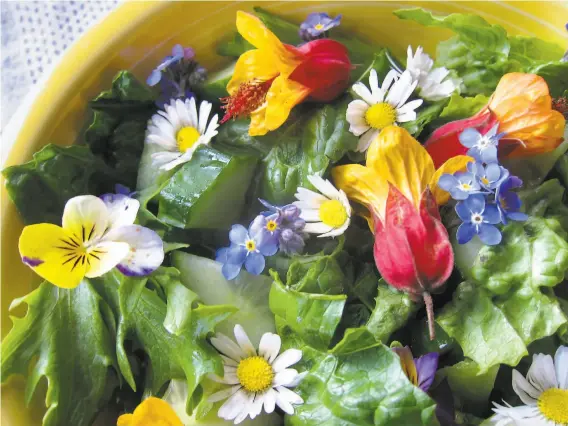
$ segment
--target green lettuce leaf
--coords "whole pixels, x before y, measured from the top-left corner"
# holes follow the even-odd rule
[[[80,426],[90,426],[99,410],[109,400],[113,389],[119,385],[117,361],[114,346],[116,332],[113,313],[108,305],[87,281],[73,290],[61,289],[45,282],[27,296],[13,301],[11,310],[27,304],[27,313],[22,317],[12,316],[13,328],[3,340],[1,356],[1,381],[6,382],[12,375],[19,374],[27,378],[26,391],[26,403],[30,401],[42,377],[47,378],[47,395],[45,401],[47,408],[42,424],[46,426],[69,424]]]
[[[383,344],[379,346],[355,353],[345,355],[323,354],[312,355],[312,366],[308,374],[296,390],[304,400],[304,404],[297,406],[294,416],[286,416],[286,424],[308,426],[324,424],[341,426],[360,425],[438,425],[435,415],[435,404],[427,395],[409,382],[401,367],[399,358]]]
[[[345,114],[350,97],[346,96],[333,103],[315,107],[311,105],[301,105],[295,108],[290,118],[278,129],[260,138],[263,144],[273,147],[261,163],[259,173],[259,192],[258,196],[271,202],[282,205],[294,200],[294,194],[298,186],[314,189],[306,178],[310,174],[324,175],[330,165],[340,160],[347,151],[356,149],[358,138],[348,131],[349,127]]]
[[[478,15],[456,13],[445,16],[436,16],[425,10],[419,8],[396,10],[395,15],[402,19],[412,20],[422,25],[445,28],[454,32],[456,36],[437,45],[436,65],[444,66],[451,70],[455,70],[463,80],[465,93],[469,95],[483,94],[490,95],[503,75],[510,72],[520,72],[535,73],[542,76],[549,85],[552,96],[558,96],[567,86],[568,64],[559,62],[564,52],[562,48],[554,44],[533,37],[515,36],[508,36],[504,28],[495,24],[490,24]]]
[[[438,101],[426,105],[422,105],[417,111],[417,116],[415,120],[401,124],[401,127],[405,128],[409,133],[416,137],[418,137],[421,133],[428,125],[439,117],[449,101],[445,99]]]
[[[509,224],[502,229],[503,240],[498,246],[485,246],[480,249],[471,268],[461,261],[462,272],[470,281],[460,284],[454,295],[452,302],[446,305],[437,317],[438,324],[459,343],[465,355],[475,361],[483,372],[500,363],[515,366],[527,352],[527,345],[537,340],[553,334],[568,320],[551,288],[562,282],[568,269],[568,208],[562,201],[564,190],[557,180],[549,180],[539,187],[524,194],[523,199],[529,218],[526,222]]]
[[[114,78],[111,89],[103,92],[88,104],[94,112],[93,121],[85,132],[84,139],[93,153],[103,159],[115,172],[115,180],[131,188],[136,186],[138,167],[144,146],[145,133],[148,120],[155,111],[154,95],[146,85],[137,81],[128,71],[121,71]]]
[[[149,202],[157,202],[159,206],[157,219],[167,225],[183,228],[228,228],[237,221],[245,202],[245,194],[248,189],[257,162],[256,158],[228,155],[208,146],[201,146],[194,153],[192,159],[177,169],[170,178],[161,188],[159,194]]]
[[[67,200],[75,196],[92,193],[99,194],[105,190],[112,189],[104,173],[107,169],[103,163],[91,153],[87,147],[81,146],[60,147],[50,144],[33,155],[33,161],[3,169],[2,173],[6,181],[5,185],[9,196],[16,206],[25,224],[31,224],[44,222],[60,224],[64,207]]]
[[[445,123],[470,117],[474,115],[478,112],[488,103],[489,99],[488,97],[480,94],[474,97],[464,97],[458,94],[454,93],[450,98],[448,103],[441,112],[438,120],[436,120],[436,124],[440,123],[440,125]]]

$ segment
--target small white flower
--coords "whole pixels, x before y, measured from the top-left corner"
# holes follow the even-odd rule
[[[447,78],[450,73],[445,67],[441,67],[432,69],[434,63],[428,54],[424,53],[421,45],[417,48],[415,53],[413,54],[411,46],[408,46],[407,55],[407,70],[411,75],[413,79],[417,84],[420,96],[426,100],[435,101],[449,97],[453,93],[458,90],[462,80],[452,78]]]
[[[416,120],[416,110],[423,102],[422,98],[407,102],[417,85],[408,71],[398,74],[394,69],[388,72],[380,88],[376,71],[374,69],[370,71],[369,82],[370,90],[361,81],[352,86],[353,91],[362,99],[350,102],[347,109],[346,118],[350,125],[350,131],[357,136],[361,136],[357,149],[360,152],[366,151],[373,140],[383,128],[400,123]]]
[[[317,237],[334,237],[343,234],[350,224],[350,219],[352,211],[349,201],[345,193],[341,190],[336,189],[330,182],[316,175],[312,175],[307,177],[310,182],[320,193],[317,193],[308,189],[300,187],[295,195],[298,201],[294,202],[294,205],[301,209],[300,217],[306,221],[304,231],[309,233],[322,234]]]
[[[494,403],[493,411],[497,414],[491,418],[492,425],[501,426],[552,426],[568,424],[568,347],[562,346],[557,349],[554,359],[549,355],[539,354],[533,355],[533,361],[525,379],[517,370],[513,370],[512,385],[514,390],[525,405],[523,406],[513,407],[505,402],[505,406]]]
[[[288,388],[298,386],[306,373],[300,373],[289,367],[297,363],[302,357],[302,351],[295,349],[289,349],[279,354],[281,347],[281,339],[278,335],[271,333],[266,333],[262,336],[257,353],[242,326],[236,325],[234,329],[236,343],[225,335],[218,333],[211,340],[212,345],[221,353],[224,365],[224,377],[210,376],[212,380],[228,385],[226,388],[213,394],[208,399],[209,403],[228,399],[218,410],[218,416],[226,420],[233,420],[235,424],[239,424],[248,417],[252,419],[261,414],[263,410],[267,413],[272,413],[277,405],[287,414],[294,415],[294,405],[303,404],[303,399]]]
[[[205,100],[201,102],[198,115],[195,98],[183,100],[173,98],[169,104],[164,105],[165,111],[160,111],[152,117],[146,135],[146,142],[158,145],[163,151],[152,153],[153,164],[164,170],[170,170],[190,160],[194,152],[199,145],[207,145],[217,133],[218,123],[218,114],[214,115],[208,124],[209,116],[213,105]]]

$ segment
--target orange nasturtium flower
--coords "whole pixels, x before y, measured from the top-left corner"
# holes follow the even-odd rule
[[[506,133],[499,141],[500,157],[515,157],[530,156],[553,151],[562,141],[566,121],[562,113],[552,108],[552,101],[547,84],[543,78],[535,74],[517,73],[510,73],[503,76],[487,105],[471,118],[454,121],[439,128],[434,132],[425,144],[436,165],[440,165],[449,158],[466,153],[468,149],[459,142],[459,135],[467,128],[473,128],[484,134],[498,122],[498,132]]]
[[[241,55],[236,64],[234,73],[227,87],[229,97],[222,99],[226,113],[221,123],[238,116],[250,116],[251,122],[249,129],[250,136],[263,135],[278,128],[286,121],[292,108],[307,98],[318,101],[326,102],[330,101],[342,93],[348,84],[351,67],[347,50],[341,43],[328,39],[314,40],[299,47],[283,44],[256,16],[240,11],[237,14],[236,24],[238,32],[256,48]]]
[[[374,257],[378,270],[388,284],[417,298],[422,297],[427,305],[431,339],[434,335],[433,310],[430,293],[443,285],[452,272],[454,261],[453,251],[447,231],[441,221],[438,206],[449,201],[449,194],[437,186],[440,176],[445,173],[452,174],[465,168],[472,158],[465,156],[458,156],[448,160],[437,171],[429,154],[404,128],[389,125],[372,142],[367,152],[366,166],[353,164],[335,167],[331,172],[336,186],[345,192],[350,199],[365,206],[370,214],[370,225],[374,234]]]
[[[125,414],[120,416],[117,421],[117,426],[183,426],[182,422],[173,409],[167,402],[161,399],[153,397],[150,397],[141,402],[132,414]]]

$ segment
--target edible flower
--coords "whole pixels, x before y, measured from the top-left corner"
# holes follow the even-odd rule
[[[278,232],[279,250],[287,254],[301,253],[305,245],[305,233],[304,231],[306,224],[305,220],[301,218],[301,210],[293,204],[286,205],[281,207],[273,205],[264,200],[258,199],[268,210],[260,215],[266,219],[259,221],[260,225],[252,225],[255,226],[263,226],[270,232],[271,228],[277,228]]]
[[[520,210],[522,203],[517,193],[513,192],[513,190],[521,187],[523,183],[521,179],[516,176],[509,176],[498,185],[497,185],[495,198],[497,207],[501,217],[501,221],[503,224],[507,224],[508,220],[519,221],[524,221],[528,219],[528,216],[524,213],[520,212]]]
[[[299,34],[300,38],[305,41],[310,41],[323,36],[330,30],[340,25],[340,23],[342,16],[341,14],[332,19],[327,13],[316,13],[318,12],[309,14],[305,21],[300,25]]]
[[[497,426],[507,426],[524,425],[537,426],[564,425],[568,424],[568,346],[560,346],[557,350],[554,357],[540,353],[534,354],[532,363],[525,378],[519,371],[513,369],[512,380],[512,388],[525,405],[514,407],[504,401],[505,406],[495,403],[493,410],[496,414],[490,420],[490,424]]]
[[[562,114],[552,108],[552,99],[550,95],[548,86],[543,78],[537,75],[521,73],[510,73],[504,75],[499,82],[487,105],[471,118],[455,121],[447,124],[435,130],[425,144],[428,151],[437,166],[452,157],[466,153],[469,149],[460,143],[460,135],[468,128],[475,129],[480,135],[485,135],[496,125],[502,134],[499,143],[499,149],[502,153],[503,158],[531,156],[552,151],[562,142],[566,119]]]
[[[116,194],[112,198],[107,196],[103,199],[90,195],[78,196],[70,199],[65,205],[61,227],[53,224],[45,223],[30,225],[24,228],[19,240],[19,249],[23,262],[43,278],[58,287],[71,288],[77,287],[84,277],[91,278],[101,276],[116,266],[119,271],[128,276],[137,276],[148,275],[161,265],[164,255],[162,240],[155,232],[147,228],[134,224],[139,207],[138,201],[122,194]]]
[[[369,75],[369,85],[370,89],[360,82],[353,84],[352,89],[360,99],[355,100],[349,103],[346,114],[346,118],[350,125],[349,131],[356,136],[361,136],[356,150],[360,152],[366,151],[371,143],[383,129],[394,124],[407,122],[415,120],[417,115],[415,110],[423,103],[422,98],[407,102],[417,85],[417,81],[413,81],[411,74],[407,70],[400,75],[396,70],[390,70],[384,78],[382,86],[379,86],[377,73],[373,68]]]
[[[222,123],[234,117],[250,115],[251,121],[248,133],[253,136],[265,134],[280,127],[287,119],[293,107],[308,98],[322,102],[329,102],[342,93],[348,84],[351,68],[347,50],[341,43],[327,39],[314,40],[299,47],[283,44],[256,16],[241,11],[237,13],[236,25],[239,33],[256,48],[241,55],[236,64],[233,75],[226,89],[230,96],[223,98],[225,113]]]
[[[248,272],[255,275],[259,275],[264,270],[265,264],[264,256],[272,256],[278,251],[278,239],[263,232],[259,232],[251,226],[248,230],[240,224],[233,225],[229,233],[229,238],[231,243],[230,247],[221,248],[217,252],[216,257],[216,261],[223,264],[222,272],[227,280],[232,280],[237,276],[244,265]]]
[[[163,170],[170,170],[190,160],[197,148],[201,145],[208,145],[212,138],[218,134],[217,128],[219,127],[217,113],[209,122],[209,116],[213,105],[206,101],[202,101],[198,113],[195,98],[183,100],[177,99],[164,106],[165,111],[160,111],[152,117],[146,135],[145,143],[156,145],[157,151],[152,154],[152,164]]]
[[[465,172],[457,172],[453,175],[449,174],[443,174],[438,181],[438,186],[442,189],[450,193],[451,197],[456,200],[464,200],[468,198],[470,194],[476,193],[481,190],[481,186],[478,181],[476,174],[470,171]],[[474,163],[469,163],[468,166],[471,164],[476,164]]]
[[[158,426],[183,426],[182,422],[176,414],[172,407],[164,400],[154,397],[149,397],[139,404],[132,414],[124,414],[119,417],[117,421],[117,426],[147,426],[151,425]]]
[[[343,234],[348,227],[350,223],[352,211],[349,201],[345,193],[341,190],[336,189],[330,182],[316,175],[307,176],[308,181],[320,192],[316,192],[299,186],[295,195],[298,201],[294,201],[294,205],[301,209],[301,217],[306,223],[304,231],[308,233],[320,234],[317,237],[334,237]]]
[[[488,191],[493,191],[510,176],[509,171],[495,162],[485,165],[479,162],[478,162],[468,164],[468,170],[474,174],[481,187]]]
[[[470,241],[474,235],[478,235],[482,242],[487,245],[495,245],[500,243],[502,238],[501,232],[495,225],[501,223],[501,216],[496,204],[487,204],[484,195],[480,194],[474,194],[465,200],[458,203],[455,208],[458,215],[463,222],[458,228],[456,237],[459,244],[464,244]]]
[[[408,378],[412,384],[418,387],[425,392],[427,392],[434,381],[435,375],[438,365],[439,354],[436,352],[429,353],[417,358],[413,358],[413,354],[408,346],[403,347],[396,341],[390,348],[399,356],[402,368]]]
[[[497,132],[500,123],[496,122],[483,136],[476,128],[467,128],[459,134],[459,140],[462,145],[468,149],[466,155],[473,157],[476,161],[489,164],[498,161],[497,156],[497,149],[499,141],[505,134],[504,132],[498,133]]]
[[[449,97],[455,92],[459,92],[459,87],[461,83],[460,79],[449,77],[450,71],[444,67],[433,68],[434,62],[429,55],[423,52],[423,48],[419,45],[414,54],[411,46],[408,46],[407,53],[407,70],[411,75],[414,81],[416,81],[419,94],[423,99],[431,101],[437,101]]]
[[[472,159],[465,156],[459,156],[448,161],[437,170],[426,150],[404,128],[389,125],[372,142],[367,153],[366,166],[354,164],[335,167],[331,173],[338,188],[344,190],[349,199],[364,205],[370,212],[369,223],[375,235],[374,258],[379,271],[388,284],[413,296],[424,298],[429,316],[430,336],[434,337],[433,307],[430,292],[440,288],[451,274],[453,267],[453,252],[446,229],[441,221],[437,205],[449,201],[449,194],[438,186],[438,179],[443,173],[463,170]]]
[[[163,61],[153,70],[149,76],[146,81],[149,86],[154,86],[159,83],[162,78],[163,73],[167,68],[183,59],[192,59],[195,55],[193,49],[189,48],[183,48],[180,44],[176,44],[172,49],[172,54],[165,57]]]
[[[237,324],[234,329],[235,342],[221,333],[217,333],[211,340],[212,345],[221,353],[224,366],[224,377],[210,376],[211,379],[227,386],[226,388],[213,394],[208,398],[208,402],[215,402],[228,399],[218,410],[218,416],[226,420],[232,420],[236,425],[248,418],[253,419],[263,412],[272,413],[276,405],[288,415],[294,415],[294,406],[304,402],[301,397],[289,389],[298,385],[306,374],[289,367],[300,361],[302,357],[302,351],[297,349],[288,349],[279,354],[281,347],[281,338],[277,334],[269,333],[263,334],[257,351],[242,326]]]

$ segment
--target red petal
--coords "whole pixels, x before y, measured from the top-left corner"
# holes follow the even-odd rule
[[[424,193],[420,211],[391,184],[388,197],[384,224],[379,222],[375,230],[374,256],[377,267],[385,280],[393,287],[417,295],[438,288],[447,280],[453,268],[453,253],[446,229],[439,219],[439,213],[434,200],[429,190]]]
[[[484,114],[465,119],[455,121],[448,123],[434,131],[424,145],[432,158],[437,169],[440,166],[449,159],[459,155],[465,155],[468,149],[462,145],[459,140],[460,133],[467,128],[475,128],[483,134],[488,130],[496,123],[497,119],[492,113],[489,112]]]

